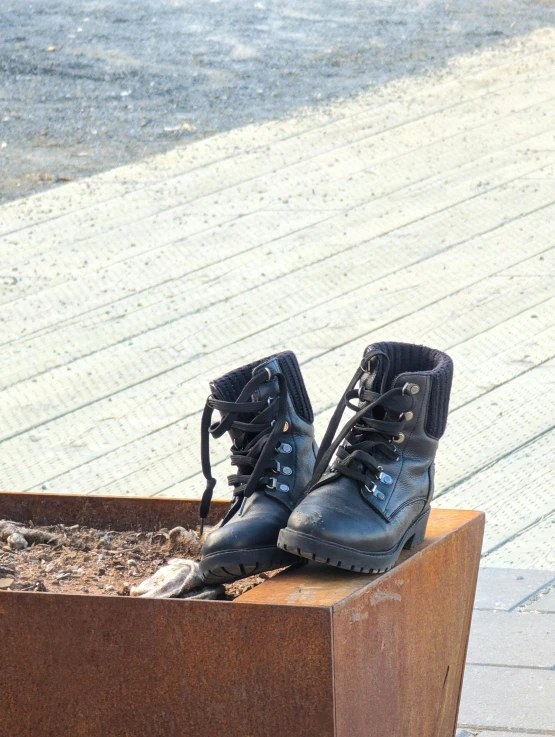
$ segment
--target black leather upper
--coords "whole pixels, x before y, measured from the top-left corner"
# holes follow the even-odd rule
[[[202,552],[203,558],[226,551],[275,546],[280,529],[284,527],[291,512],[302,496],[312,475],[317,448],[314,439],[313,424],[300,417],[294,405],[292,396],[288,391],[286,419],[287,429],[283,432],[271,458],[277,470],[272,475],[273,489],[266,485],[245,500],[241,511],[241,498],[235,502],[223,524],[207,536]],[[277,397],[278,381],[274,378],[262,384],[253,394],[252,401],[267,400]],[[282,371],[279,355],[256,365],[254,371],[263,371],[267,367],[274,371]],[[218,380],[211,385],[214,395],[218,395]],[[239,433],[230,429],[230,435],[234,440]]]
[[[287,529],[315,537],[327,542],[345,546],[367,553],[376,553],[390,550],[396,545],[409,526],[430,503],[433,496],[433,465],[438,443],[426,430],[430,401],[434,385],[433,378],[428,371],[405,371],[397,376],[389,387],[406,387],[400,401],[405,402],[401,410],[412,413],[402,427],[403,440],[392,440],[399,454],[395,461],[376,452],[382,469],[381,479],[375,478],[375,489],[347,476],[333,471],[333,466],[311,490],[293,512],[288,521]],[[360,381],[360,394],[363,398],[365,390],[374,390],[375,375],[363,374]]]

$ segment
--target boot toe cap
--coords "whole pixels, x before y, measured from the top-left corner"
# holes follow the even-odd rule
[[[267,520],[246,519],[244,520],[232,520],[225,525],[209,533],[202,548],[202,558],[227,551],[235,551],[275,546],[279,532],[279,526],[268,524]]]
[[[321,541],[366,552],[375,552],[388,550],[393,546],[398,535],[395,524],[387,522],[364,502],[360,497],[346,502],[344,494],[333,495],[329,487],[322,487],[322,493],[317,489],[304,499],[292,513],[287,524],[288,530],[315,538]]]

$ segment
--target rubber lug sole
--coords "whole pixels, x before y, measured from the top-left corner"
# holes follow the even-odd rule
[[[200,561],[200,570],[204,580],[208,584],[218,584],[229,583],[243,578],[284,567],[298,564],[298,557],[276,547],[225,551],[207,556]]]
[[[412,550],[423,542],[430,511],[429,509],[415,520],[405,533],[395,548],[391,550],[379,553],[365,553],[359,550],[323,541],[316,537],[285,528],[280,533],[278,540],[278,547],[284,551],[312,561],[358,573],[374,574],[387,572],[394,567],[403,549]]]

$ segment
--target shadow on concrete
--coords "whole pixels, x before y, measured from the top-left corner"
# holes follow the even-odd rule
[[[463,3],[448,3],[435,0],[319,0],[119,0],[115,3],[93,0],[76,3],[70,0],[19,0],[0,12],[0,67],[2,74],[0,129],[2,179],[0,201],[42,190],[56,183],[101,171],[192,140],[252,122],[284,117],[294,110],[353,95],[399,77],[425,73],[442,67],[452,58],[555,23],[555,3],[532,0],[467,0]]]

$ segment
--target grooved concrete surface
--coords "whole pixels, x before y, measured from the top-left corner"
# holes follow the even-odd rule
[[[483,563],[490,567],[555,570],[555,467],[546,461],[555,452],[555,427],[550,399],[555,379],[555,30],[545,28],[485,50],[453,58],[444,72],[393,81],[368,94],[314,109],[309,115],[238,128],[169,153],[5,205],[0,216],[0,487],[80,493],[199,496],[204,485],[199,470],[199,420],[210,379],[237,365],[287,347],[298,353],[312,399],[320,435],[365,346],[374,339],[418,341],[449,351],[457,366],[448,431],[441,443],[437,466],[437,506],[485,509],[488,517]],[[226,496],[227,442],[213,446],[218,496]]]

